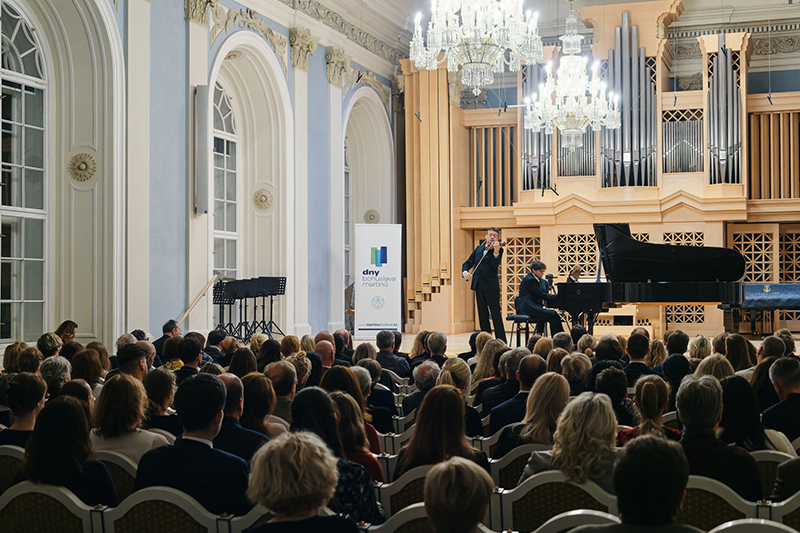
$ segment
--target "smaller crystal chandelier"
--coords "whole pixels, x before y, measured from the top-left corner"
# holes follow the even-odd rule
[[[518,72],[523,61],[529,64],[536,63],[543,58],[542,41],[538,34],[537,17],[529,12],[525,18],[522,12],[522,0],[432,0],[432,17],[428,25],[426,46],[423,40],[419,13],[415,20],[415,31],[410,46],[410,57],[419,69],[435,70],[441,62],[448,60],[447,68],[449,72],[456,72],[462,67],[462,84],[473,89],[473,94],[478,95],[481,89],[492,85],[494,73],[503,73],[507,64],[511,72]],[[439,59],[442,50],[445,54]]]
[[[562,134],[562,147],[566,147],[573,151],[583,144],[582,136],[588,126],[597,131],[603,126],[610,129],[617,129],[621,124],[618,106],[618,95],[606,94],[606,85],[598,74],[599,63],[594,64],[591,82],[587,74],[587,58],[580,55],[583,37],[577,33],[577,19],[573,6],[574,0],[570,0],[570,11],[566,21],[566,34],[561,37],[563,56],[560,58],[557,75],[553,77],[551,63],[547,63],[545,83],[540,85],[538,96],[534,94],[530,100],[526,99],[525,128],[538,132],[542,129],[551,135],[556,127]]]

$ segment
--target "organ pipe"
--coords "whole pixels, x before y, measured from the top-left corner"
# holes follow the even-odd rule
[[[718,52],[712,61],[714,70],[710,75],[708,91],[708,106],[709,112],[708,131],[710,162],[710,184],[741,183],[741,138],[740,115],[741,96],[739,85],[739,71],[734,69],[732,51],[725,46],[725,34],[720,34]]]

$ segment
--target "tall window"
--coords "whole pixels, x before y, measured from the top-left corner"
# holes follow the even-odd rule
[[[219,275],[221,279],[228,280],[236,279],[239,272],[238,248],[239,232],[237,189],[237,130],[230,97],[218,82],[215,86],[214,97],[214,203],[213,211],[214,273]]]
[[[35,341],[44,330],[45,288],[45,235],[47,219],[45,200],[45,164],[44,160],[46,111],[45,106],[45,93],[46,87],[42,57],[33,29],[12,4],[0,0],[0,14],[2,18],[2,61],[0,67],[2,82],[2,174],[0,182],[0,342],[21,340]]]
[[[349,162],[348,145],[345,139],[345,152],[344,159],[345,163],[344,174],[344,234],[345,244],[344,248],[345,276],[345,287],[349,287],[352,280],[351,252],[352,248],[351,237],[352,226],[351,221],[351,172]]]

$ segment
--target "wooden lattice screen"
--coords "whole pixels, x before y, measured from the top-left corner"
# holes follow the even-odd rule
[[[705,323],[705,306],[694,304],[665,305],[666,324],[682,324],[687,325],[692,324],[696,325]],[[678,231],[676,232],[663,232],[663,242],[667,244],[696,246],[704,246],[704,232]]]
[[[597,275],[597,247],[594,234],[562,234],[558,236],[558,276],[566,276],[575,265],[579,265],[583,271],[583,276],[593,276]]]
[[[779,113],[750,113],[749,118],[750,162],[750,174],[748,194],[749,199],[765,199],[800,198],[800,112],[783,112]]]

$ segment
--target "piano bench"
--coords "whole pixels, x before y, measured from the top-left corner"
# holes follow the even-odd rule
[[[517,346],[526,346],[530,335],[529,326],[531,322],[531,317],[528,315],[508,315],[506,320],[513,322],[511,334],[512,339],[516,330]],[[524,329],[525,335],[525,345],[521,345],[521,333]]]

